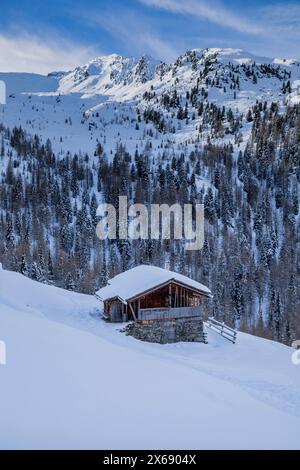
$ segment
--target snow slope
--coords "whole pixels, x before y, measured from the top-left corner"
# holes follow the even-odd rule
[[[59,448],[96,448],[100,449],[135,448],[206,448],[210,449],[223,448],[300,448],[299,428],[300,420],[300,368],[292,365],[290,347],[240,333],[235,346],[208,330],[209,344],[184,344],[162,345],[142,343],[119,332],[117,326],[104,323],[96,313],[100,306],[94,297],[69,292],[34,282],[17,273],[0,270],[0,338],[7,343],[7,366],[0,366],[0,449]]]

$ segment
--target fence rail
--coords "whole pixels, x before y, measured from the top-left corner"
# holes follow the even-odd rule
[[[234,329],[228,326],[223,322],[220,322],[214,319],[213,317],[209,317],[207,321],[207,326],[218,333],[225,338],[235,344],[237,336],[237,331]]]

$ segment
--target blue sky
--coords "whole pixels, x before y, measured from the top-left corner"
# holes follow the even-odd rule
[[[0,0],[0,71],[30,71],[46,73],[52,70],[66,70],[86,62],[95,56],[114,52],[122,54],[139,56],[146,53],[163,60],[170,61],[189,48],[218,47],[239,47],[260,55],[287,57],[300,57],[300,0],[285,1],[281,0],[252,0],[248,3],[244,0],[86,0]]]

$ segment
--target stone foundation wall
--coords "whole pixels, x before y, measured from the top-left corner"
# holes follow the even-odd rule
[[[151,323],[130,323],[123,329],[121,331],[142,341],[165,344],[167,343],[184,342],[199,342],[206,343],[205,334],[203,330],[203,321],[195,319],[180,319],[164,321],[155,320]]]

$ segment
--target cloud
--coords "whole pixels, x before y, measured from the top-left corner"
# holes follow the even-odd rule
[[[94,57],[100,54],[92,47],[85,47],[60,37],[54,37],[49,39],[48,34],[46,39],[29,34],[24,32],[16,34],[0,34],[0,71],[21,72],[32,72],[46,74],[52,71],[63,70],[69,70],[92,59]]]
[[[147,32],[144,32],[140,43],[140,47],[145,51],[149,51],[150,55],[156,58],[163,60],[174,60],[178,57],[179,53],[177,49],[172,45],[171,45],[159,37],[158,35]]]
[[[230,29],[240,35],[239,40],[239,46],[243,41],[243,37],[247,48],[251,49],[255,48],[258,53],[266,53],[274,55],[281,54],[287,56],[300,56],[300,50],[299,42],[300,38],[300,5],[295,3],[280,3],[258,6],[255,8],[251,8],[251,2],[247,10],[247,14],[242,15],[225,6],[224,2],[218,0],[137,0],[142,4],[153,8],[162,9],[173,14],[189,16],[192,19],[196,18],[210,22]],[[219,39],[223,38],[220,34]],[[250,40],[248,36],[252,36]]]
[[[225,27],[229,27],[239,32],[254,34],[263,34],[264,31],[263,27],[254,22],[249,19],[242,17],[224,6],[220,3],[209,2],[200,0],[139,0],[139,2],[150,7],[153,7],[163,9],[167,11],[179,14],[186,14],[205,19]]]
[[[270,14],[275,17],[279,17],[279,16],[283,19],[296,19],[300,22],[300,5],[295,3],[277,3],[279,4],[265,5],[263,8],[262,6],[263,10],[264,10]]]
[[[120,42],[124,48],[128,51],[128,55],[142,55],[146,53],[157,59],[166,60],[174,60],[181,52],[172,41],[164,39],[157,29],[150,25],[149,18],[131,11],[122,9],[118,16],[107,11],[102,10],[100,14],[96,12],[86,14],[82,13],[82,17],[91,27],[91,24],[104,30]]]
[[[283,4],[276,4],[264,6],[260,10],[264,17],[268,18],[269,22],[288,31],[295,28],[299,34],[300,22],[300,4],[285,3]]]

